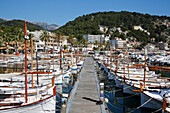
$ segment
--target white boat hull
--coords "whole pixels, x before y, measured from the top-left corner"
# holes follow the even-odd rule
[[[141,93],[141,106],[142,104],[143,106],[141,107],[153,109],[158,109],[162,108],[162,102],[159,101],[153,98],[148,102],[147,101],[151,98],[151,97],[143,93]],[[145,102],[147,102],[145,105],[143,105]]]
[[[6,113],[4,112],[9,113],[45,113],[43,112],[48,113],[55,113],[56,109],[55,110],[56,106],[55,108],[56,103],[55,99],[56,99],[54,96],[50,98],[42,101],[43,102],[34,103],[36,104],[26,105],[22,107],[19,106],[19,107],[8,109],[4,110],[0,110],[0,113]]]

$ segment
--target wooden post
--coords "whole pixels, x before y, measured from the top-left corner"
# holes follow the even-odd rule
[[[163,99],[163,110],[166,110],[166,105],[167,101],[164,97]]]
[[[53,75],[52,80],[52,86],[54,86],[55,75],[54,77]]]
[[[145,53],[145,61],[144,74],[144,87],[145,89],[145,84],[146,72],[146,51]]]
[[[31,36],[31,69],[33,72],[33,38]],[[33,87],[33,73],[32,75],[32,89]]]
[[[11,77],[11,81],[10,83],[11,85],[13,81]]]
[[[56,85],[53,89],[53,96],[56,96]]]
[[[140,83],[140,91],[144,92],[143,91],[143,85],[144,84]]]

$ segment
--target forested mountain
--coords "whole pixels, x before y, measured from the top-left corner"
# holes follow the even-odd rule
[[[22,27],[20,28],[24,29],[24,20],[12,20],[8,21],[3,21],[1,22],[0,20],[0,26],[2,26],[11,27],[16,25]],[[35,25],[29,22],[27,22],[27,29],[30,31],[38,30],[42,30],[45,29],[37,25]]]
[[[170,17],[164,16],[152,16],[148,14],[142,14],[134,12],[128,12],[124,11],[120,12],[116,12],[110,11],[112,12],[100,12],[84,15],[79,17],[74,20],[69,22],[63,26],[54,31],[54,32],[59,33],[73,37],[73,36],[78,38],[81,39],[83,35],[87,34],[91,34],[95,35],[100,34],[109,34],[113,37],[117,36],[118,37],[127,38],[130,40],[135,40],[146,43],[154,41],[152,39],[156,40],[153,42],[166,41],[166,39],[169,35],[170,31],[169,27],[170,21]],[[136,25],[139,29],[133,29]],[[100,31],[102,27],[103,31]]]

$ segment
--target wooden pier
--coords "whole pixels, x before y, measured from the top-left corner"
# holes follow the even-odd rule
[[[70,107],[68,111],[66,112],[73,113],[102,113],[101,108],[99,104],[99,97],[98,93],[96,80],[95,75],[95,69],[93,65],[93,59],[91,57],[87,57],[85,61],[84,67],[83,68],[80,74],[79,81],[77,88],[77,89],[74,94],[70,96],[73,96],[71,97],[72,99],[69,104],[70,104]]]

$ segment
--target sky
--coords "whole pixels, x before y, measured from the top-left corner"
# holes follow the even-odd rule
[[[72,21],[76,18],[80,16],[88,14],[97,12],[112,11],[118,12],[123,11],[136,12],[145,14],[147,13],[151,15],[168,16],[170,16],[170,0],[0,0],[0,18],[11,19],[25,19],[29,21],[32,21],[45,22],[49,24],[53,24],[54,23],[60,26],[61,26],[65,24],[70,21]]]

